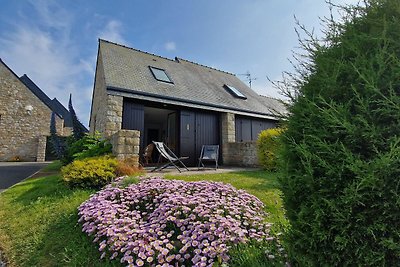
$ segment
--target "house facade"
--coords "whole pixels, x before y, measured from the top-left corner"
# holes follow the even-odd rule
[[[260,131],[277,125],[281,112],[284,112],[284,107],[278,100],[260,96],[249,88],[233,74],[178,58],[169,59],[99,39],[99,45],[90,120],[90,132],[99,131],[107,138],[114,141],[115,153],[127,155],[137,155],[145,146],[153,141],[162,141],[178,155],[189,157],[187,165],[196,165],[203,144],[220,144],[221,160],[223,164],[247,165],[256,165],[255,141]],[[133,145],[123,143],[121,135],[128,139]]]
[[[45,161],[46,152],[46,139],[50,134],[50,121],[52,112],[56,112],[56,122],[57,134],[65,136],[70,134],[72,130],[72,125],[67,119],[67,124],[64,118],[66,109],[55,98],[52,100],[45,95],[42,90],[33,83],[26,75],[19,77],[0,59],[0,161]],[[60,104],[64,110],[60,109]]]

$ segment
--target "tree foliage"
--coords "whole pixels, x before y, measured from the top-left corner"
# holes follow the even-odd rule
[[[362,5],[337,7],[343,16],[340,20],[325,18],[325,37],[319,40],[306,30],[307,37],[300,42],[306,53],[294,56],[299,60],[294,73],[288,75],[286,80],[278,84],[292,100],[283,141],[283,175],[281,181],[285,207],[292,226],[287,236],[293,260],[302,266],[323,266],[372,265],[393,266],[400,263],[400,81],[400,0],[366,0]]]
[[[79,140],[82,139],[87,131],[86,130],[81,123],[78,118],[72,104],[72,94],[70,94],[69,102],[68,105],[69,111],[71,115],[73,128],[73,135],[75,140]]]
[[[62,161],[64,165],[66,165],[72,162],[77,159],[81,160],[87,158],[100,156],[110,154],[112,153],[112,145],[106,140],[101,138],[101,134],[97,132],[93,134],[85,134],[81,139],[77,140],[73,138],[68,138],[68,145],[66,150],[64,159]]]

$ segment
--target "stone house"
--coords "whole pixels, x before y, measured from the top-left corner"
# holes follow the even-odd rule
[[[90,132],[99,131],[114,144],[114,152],[122,157],[135,156],[148,144],[154,141],[163,141],[180,156],[189,156],[188,165],[196,165],[203,144],[219,144],[221,149],[221,160],[223,164],[248,166],[257,165],[257,160],[255,142],[260,131],[267,128],[276,127],[285,106],[278,100],[258,95],[233,74],[202,65],[179,58],[173,60],[100,39],[99,43],[90,119]],[[129,139],[129,144],[123,142]]]
[[[19,77],[0,59],[0,161],[11,161],[15,160],[28,161],[45,161],[46,137],[50,135],[50,127],[51,113],[54,111],[56,115],[56,126],[58,134],[64,136],[70,135],[72,131],[72,122],[71,117],[67,109],[55,98],[52,100],[26,75]]]

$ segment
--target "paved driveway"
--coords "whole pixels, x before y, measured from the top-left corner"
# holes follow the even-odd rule
[[[0,162],[0,192],[23,180],[24,179],[30,177],[38,171],[45,166],[50,163],[36,162]]]

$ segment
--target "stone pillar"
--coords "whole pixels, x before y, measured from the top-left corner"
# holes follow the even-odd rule
[[[230,164],[232,163],[231,158],[232,158],[229,144],[235,142],[235,115],[231,113],[225,113],[221,114],[221,133],[222,149],[221,154],[222,152],[222,158],[223,164]]]
[[[39,136],[38,139],[37,151],[36,160],[38,162],[43,162],[45,161],[46,149],[46,143],[47,137],[43,135],[41,136]]]
[[[128,160],[133,165],[137,167],[139,166],[139,160],[140,138],[140,131],[134,130],[119,130],[111,136],[110,141],[113,147],[113,153],[118,159],[123,160]]]
[[[222,144],[231,142],[235,142],[235,115],[231,113],[223,113],[221,116],[221,122],[222,140]]]
[[[121,130],[122,124],[123,101],[124,100],[122,96],[107,95],[106,103],[103,104],[107,107],[104,111],[107,113],[102,115],[105,117],[105,125],[104,134],[106,138],[108,138],[120,130]]]

